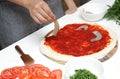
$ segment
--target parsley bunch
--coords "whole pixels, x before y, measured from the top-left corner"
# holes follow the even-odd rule
[[[106,12],[105,18],[109,19],[107,20],[112,20],[112,19],[116,21],[116,23],[120,25],[120,0],[115,0],[114,4],[111,6],[110,5],[107,13]]]
[[[98,79],[97,76],[92,73],[88,70],[84,69],[77,69],[79,70],[75,70],[75,75],[74,73],[71,77],[70,75],[70,79]]]

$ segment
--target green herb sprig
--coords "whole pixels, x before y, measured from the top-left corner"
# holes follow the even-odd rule
[[[109,8],[105,16],[105,18],[107,18],[109,20],[115,20],[117,24],[119,24],[120,26],[120,0],[115,0],[114,4],[111,6],[109,6]]]
[[[70,79],[97,79],[97,76],[90,72],[89,70],[85,69],[77,69],[79,70],[75,70],[75,75],[74,73],[71,77],[70,75]]]

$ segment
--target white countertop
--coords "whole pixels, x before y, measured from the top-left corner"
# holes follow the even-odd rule
[[[113,4],[115,0],[91,0],[91,2],[96,2],[105,4],[110,5],[112,5]]]
[[[20,65],[20,66],[24,65],[24,64],[20,58],[20,56],[17,51],[16,51],[14,47],[16,46],[14,45],[20,45],[20,46],[23,50],[24,52],[29,54],[30,55],[35,59],[35,63],[38,64],[42,64],[50,68],[51,70],[54,69],[58,68],[63,69],[64,67],[64,65],[62,65],[51,60],[41,54],[40,51],[39,46],[41,41],[46,34],[47,33],[52,29],[53,29],[53,23],[50,24],[35,32],[29,35],[15,43],[11,45],[0,51],[0,71],[1,71],[6,68]],[[120,71],[120,34],[119,36],[120,32],[120,26],[118,25],[113,21],[108,21],[105,19],[102,20],[98,22],[96,22],[96,23],[104,25],[107,27],[108,27],[113,30],[116,34],[118,38],[118,48],[116,52],[113,56],[113,57],[106,61],[102,63],[104,67],[105,71],[104,79],[120,79],[120,75],[119,77]],[[62,26],[63,26],[69,23],[80,23],[85,22],[80,16],[79,9],[81,8],[79,7],[77,12],[73,14],[69,15],[66,15],[62,17],[58,20],[61,27]],[[114,0],[93,0],[90,2],[102,2],[109,4],[107,3],[108,1],[110,5],[111,3],[112,4]]]

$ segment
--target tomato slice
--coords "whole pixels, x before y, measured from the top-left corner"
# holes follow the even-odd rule
[[[50,78],[53,79],[62,79],[62,71],[59,69],[55,69],[57,70],[53,70],[50,74]]]
[[[16,77],[17,76],[11,73],[11,68],[6,68],[8,69],[4,69],[1,73],[1,77],[4,79],[15,79]]]
[[[45,68],[38,69],[37,74],[37,76],[40,76],[49,77],[50,71],[47,67],[43,67]]]
[[[18,77],[20,72],[21,66],[14,66],[16,67],[12,67],[10,71],[11,71],[11,73],[17,77]]]
[[[32,66],[31,65],[30,72],[34,75],[32,76],[45,77],[49,77],[50,71],[51,73],[50,69],[40,64],[36,64]]]
[[[20,68],[19,77],[24,77],[30,74],[30,67],[28,66],[23,66]]]
[[[35,79],[35,77],[33,78],[34,77],[30,74],[27,74],[27,75],[23,77],[19,77],[18,79]]]
[[[0,79],[2,79],[2,76],[0,74]]]
[[[31,66],[18,66],[10,68],[5,69],[1,72],[0,79],[61,79],[62,75],[62,71],[58,69],[59,70],[54,70],[51,72],[49,68],[44,66],[40,64],[35,64]]]

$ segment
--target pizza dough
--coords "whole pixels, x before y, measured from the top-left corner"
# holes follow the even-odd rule
[[[61,28],[56,36],[54,36],[52,36],[45,38],[41,41],[40,48],[41,53],[50,58],[57,61],[65,62],[69,60],[70,59],[75,58],[73,57],[87,56],[99,59],[103,57],[112,50],[115,46],[117,42],[117,38],[114,32],[111,30],[103,26],[95,24],[81,23],[83,24],[68,24],[62,28]],[[71,44],[67,46],[67,44],[63,45],[61,44],[64,44],[65,43],[60,43],[54,44],[53,43],[57,41],[60,41],[62,42],[66,40],[66,38],[67,38],[69,44],[69,42],[71,42]],[[47,44],[51,41],[48,42],[47,40],[48,43],[46,43],[46,39],[52,39],[50,44]],[[79,49],[77,55],[76,53],[75,55],[73,51],[75,49],[76,49],[75,52],[77,51],[76,47],[77,48]],[[92,43],[91,38],[93,38],[93,37],[98,39],[97,41],[93,41]],[[78,54],[81,50],[83,52],[83,54],[80,53],[80,55]],[[78,42],[81,41],[80,44],[74,44]],[[63,51],[62,53],[60,52],[56,52],[57,50],[59,51]],[[75,33],[73,35],[69,34],[71,33]],[[66,36],[68,35],[69,38],[68,39]],[[108,41],[104,40],[108,38]],[[58,49],[57,47],[57,44],[59,44],[61,45],[59,45],[58,45]],[[85,55],[83,51],[85,51],[86,54]],[[57,36],[59,36],[59,38],[58,37],[57,38],[55,37]],[[109,34],[107,36],[106,32],[107,33]],[[101,45],[96,45],[96,44],[100,44]],[[87,46],[87,45],[89,45],[88,49]],[[101,50],[100,47],[101,47],[103,48]],[[61,40],[60,38],[64,38]],[[82,46],[78,46],[80,45],[82,44]],[[72,51],[73,53],[69,53]],[[72,39],[73,37],[74,39],[74,40]],[[80,50],[82,48],[84,49]],[[75,32],[78,31],[80,32]],[[63,34],[65,35],[60,35]],[[71,41],[68,40],[73,40]],[[105,31],[106,33],[104,33]],[[93,44],[93,48],[92,46]],[[105,46],[103,47],[101,46]],[[90,27],[87,27],[88,26]],[[69,30],[70,29],[72,30]],[[82,34],[79,34],[80,33]],[[77,35],[79,36],[76,36]],[[84,38],[81,38],[82,37]],[[105,41],[107,42],[104,42]],[[107,45],[104,45],[105,44]],[[53,45],[53,48],[52,46]],[[66,48],[67,47],[69,48]],[[63,50],[60,50],[61,49]]]

